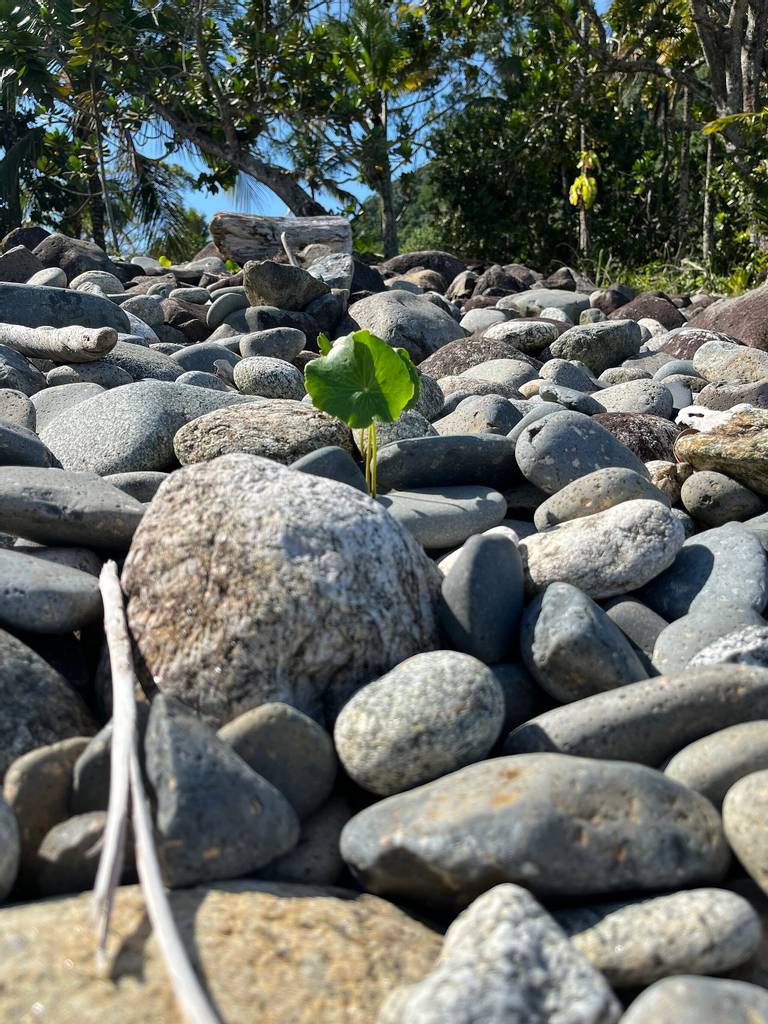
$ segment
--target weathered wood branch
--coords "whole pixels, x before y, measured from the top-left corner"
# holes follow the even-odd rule
[[[285,234],[292,250],[300,249],[312,243],[323,243],[335,251],[352,253],[352,237],[350,224],[346,218],[338,216],[297,217],[273,217],[217,212],[210,221],[210,229],[213,240],[221,253],[241,265],[248,260],[268,259],[283,251],[281,236]]]

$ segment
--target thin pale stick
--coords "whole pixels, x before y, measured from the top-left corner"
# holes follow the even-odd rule
[[[292,266],[298,267],[301,266],[288,241],[287,232],[283,231],[280,236],[281,243],[289,261]]]

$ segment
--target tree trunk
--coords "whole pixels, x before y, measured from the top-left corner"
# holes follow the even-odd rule
[[[678,190],[678,233],[676,258],[680,258],[686,246],[689,221],[690,154],[690,90],[684,86],[682,95],[683,101],[683,129],[681,141],[679,163]]]
[[[707,140],[705,178],[704,183],[704,198],[702,232],[702,254],[704,263],[708,273],[711,267],[713,243],[713,207],[711,191],[711,181],[713,146],[713,136],[708,134]]]
[[[94,243],[106,251],[104,205],[101,190],[101,185],[97,170],[94,168],[93,172],[88,175],[89,208],[91,223],[91,233]]]
[[[386,260],[398,255],[399,251],[391,175],[388,159],[387,161],[379,190],[381,205],[381,220],[384,256]]]

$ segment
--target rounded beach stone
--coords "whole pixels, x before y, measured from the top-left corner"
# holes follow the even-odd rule
[[[244,358],[257,356],[272,357],[290,362],[296,358],[306,347],[306,336],[303,331],[288,327],[278,327],[241,336],[239,345],[241,354]]]
[[[764,892],[768,892],[768,770],[762,770],[744,776],[729,789],[724,798],[722,808],[723,827],[730,846],[745,869]]]
[[[72,817],[53,826],[41,842],[35,858],[35,883],[41,895],[50,896],[76,892],[93,888],[103,847],[104,831],[107,817],[105,811],[94,811]],[[120,880],[127,882],[135,880],[135,869],[133,861],[133,844],[129,840],[126,844],[126,857]]]
[[[768,1024],[768,993],[764,988],[745,982],[712,978],[679,975],[661,980],[644,991],[631,1005],[621,1020],[621,1024]]]
[[[377,482],[380,490],[421,488],[478,484],[496,488],[508,486],[520,478],[515,458],[515,445],[509,438],[492,435],[451,435],[408,439],[392,443],[379,451],[377,461]]]
[[[521,352],[535,354],[550,345],[557,339],[559,332],[556,325],[545,321],[527,320],[512,320],[501,323],[495,323],[483,331],[483,338],[491,340],[499,340],[509,342]]]
[[[724,382],[728,384],[742,384],[761,381],[768,377],[768,353],[755,348],[745,346],[724,338],[706,342],[697,349],[692,358],[694,369],[710,382]]]
[[[515,344],[509,341],[473,335],[450,342],[444,345],[418,365],[420,371],[428,373],[436,379],[440,379],[459,376],[472,367],[497,359],[523,359],[527,358]],[[532,367],[536,360],[531,360]],[[466,374],[468,378],[474,375]]]
[[[3,781],[3,797],[14,813],[19,826],[20,852],[20,874],[23,884],[29,884],[34,875],[36,853],[43,839],[53,827],[68,818],[74,764],[89,742],[88,737],[74,737],[31,750],[14,761],[9,768]]]
[[[233,455],[174,472],[154,499],[134,537],[123,574],[129,625],[141,658],[163,691],[179,697],[218,726],[257,705],[278,700],[318,714],[323,691],[331,684],[357,683],[380,674],[413,654],[437,647],[436,611],[440,574],[416,543],[377,503],[348,486],[284,468],[271,461],[248,455]],[[373,628],[378,642],[369,642]]]
[[[515,454],[520,469],[527,479],[549,494],[555,493],[573,481],[598,469],[616,467],[630,469],[642,476],[648,477],[644,464],[630,451],[612,437],[610,433],[588,416],[577,412],[567,411],[556,415],[547,416],[525,427],[516,442]]]
[[[443,579],[440,615],[441,626],[455,649],[471,655],[488,664],[503,660],[511,651],[523,606],[523,574],[521,558],[515,541],[505,527],[496,527],[488,533],[468,538]],[[504,535],[492,534],[494,529],[504,530]]]
[[[16,817],[12,809],[4,799],[0,798],[0,900],[4,900],[13,887],[16,878],[20,860],[20,846],[19,831]]]
[[[523,887],[504,883],[481,896],[450,925],[437,966],[421,982],[395,990],[384,1003],[377,1024],[469,1024],[476,1021],[485,1024],[543,1024],[558,1021],[577,1021],[581,1024],[615,1024],[622,1010],[603,976],[569,943],[554,920]]]
[[[718,881],[725,873],[730,857],[717,812],[705,798],[642,765],[545,753],[488,760],[370,806],[353,817],[342,832],[341,854],[366,890],[393,898],[446,908],[466,905],[477,895],[503,880],[523,885],[536,895],[557,897],[650,891]]]
[[[234,369],[234,381],[241,393],[259,395],[266,398],[301,400],[305,394],[303,374],[295,367],[282,359],[265,356],[253,356],[238,362]]]
[[[348,775],[362,787],[378,795],[391,795],[432,780],[485,757],[498,737],[504,718],[504,702],[501,690],[492,672],[476,658],[454,651],[435,651],[416,655],[358,691],[342,709],[335,723],[334,738],[339,757]]]
[[[229,390],[225,381],[214,374],[197,370],[191,370],[181,374],[177,381],[179,384],[207,388],[211,390],[225,392]]]
[[[434,431],[442,435],[456,434],[483,433],[506,435],[521,420],[521,414],[511,403],[501,396],[493,395],[475,395],[464,398],[452,412],[434,421]]]
[[[765,619],[751,607],[731,603],[726,600],[714,600],[710,603],[697,602],[689,613],[669,624],[659,635],[654,646],[652,660],[658,671],[665,674],[682,671],[689,665],[697,653],[721,637],[740,629],[765,625]]]
[[[520,647],[522,658],[533,677],[545,691],[562,704],[646,678],[645,668],[618,627],[613,624],[604,611],[577,588],[565,583],[553,583],[525,609],[520,630]]]
[[[721,473],[710,471],[700,471],[692,474],[683,484],[681,491],[681,499],[685,508],[693,518],[706,526],[715,527],[734,520],[741,521],[760,514],[766,509],[765,502],[749,488]]]
[[[407,491],[391,491],[375,500],[427,549],[443,549],[458,546],[471,536],[485,531],[501,523],[507,512],[507,502],[502,494],[488,487],[465,486],[420,488]]]
[[[516,754],[547,750],[584,757],[622,760],[657,766],[676,751],[712,732],[713,725],[721,728],[743,722],[768,718],[768,670],[737,665],[688,670],[676,675],[660,676],[585,698],[580,701],[545,712],[514,730],[504,744],[505,753]]]
[[[344,865],[339,849],[339,841],[342,830],[354,813],[346,799],[338,795],[332,797],[302,823],[299,839],[295,847],[272,861],[256,874],[262,879],[306,885],[333,885],[337,883],[344,869]]]
[[[634,413],[655,415],[668,419],[673,415],[673,397],[671,391],[659,381],[637,380],[611,386],[600,391],[597,396],[603,409],[598,411],[612,413]]]
[[[731,891],[709,888],[683,891],[648,899],[609,903],[555,912],[554,918],[568,936],[572,946],[603,974],[614,988],[630,988],[647,986],[663,978],[678,974],[719,974],[744,964],[757,950],[761,941],[761,928],[758,916],[747,900]]]
[[[346,484],[366,494],[368,493],[363,473],[352,455],[347,451],[337,446],[325,446],[306,455],[291,463],[291,468],[306,473]]]
[[[102,603],[97,580],[92,575],[70,567],[40,560],[14,550],[0,549],[0,625],[16,630],[28,630],[35,633],[70,633],[101,619]]]
[[[637,323],[631,320],[623,319],[607,322],[577,325],[564,332],[557,340],[549,345],[552,357],[581,360],[596,375],[638,353],[641,343],[641,332]]]
[[[768,719],[737,724],[715,732],[690,744],[674,755],[664,769],[665,774],[707,797],[715,806],[720,807],[728,790],[745,775],[768,769]]]
[[[19,466],[45,468],[56,464],[55,458],[51,452],[32,430],[16,424],[0,421],[0,467]]]
[[[541,531],[564,522],[588,516],[633,499],[647,499],[660,501],[669,507],[669,499],[644,476],[629,469],[609,467],[597,470],[575,480],[554,494],[539,506],[534,513],[534,524]]]
[[[570,521],[521,540],[520,547],[529,591],[535,593],[558,581],[572,584],[594,599],[615,596],[641,587],[673,563],[685,539],[684,529],[671,510],[658,500],[634,499],[598,513]]]
[[[768,667],[768,625],[760,624],[746,627],[727,633],[697,653],[689,662],[689,666],[698,666],[735,663]]]
[[[635,454],[644,463],[653,460],[663,460],[674,461],[674,445],[681,428],[663,417],[648,414],[618,413],[599,413],[593,419],[593,423],[601,426],[611,434],[615,440]]]
[[[226,454],[243,453],[261,456],[286,465],[311,452],[330,445],[341,447],[351,453],[355,451],[351,430],[342,422],[310,406],[294,400],[265,399],[228,408],[222,408],[192,420],[180,429],[174,437],[174,449],[181,465],[210,461]]]
[[[251,709],[224,725],[218,733],[254,771],[269,782],[286,797],[301,818],[305,818],[319,808],[330,796],[336,776],[337,766],[333,743],[326,730],[300,711],[284,703],[274,702]]]
[[[611,599],[603,603],[603,607],[608,616],[622,631],[636,650],[648,658],[652,655],[655,642],[658,636],[668,623],[635,597],[622,595]]]
[[[543,382],[532,381],[527,385],[523,385],[520,391],[528,396],[529,392],[523,389],[536,385],[536,392],[541,399],[546,401],[560,404],[567,409],[589,415],[597,414],[605,410],[603,405],[587,394],[560,385]]]
[[[9,388],[1,388],[0,393],[0,420],[32,430],[36,428],[36,406],[27,395],[22,392]]]

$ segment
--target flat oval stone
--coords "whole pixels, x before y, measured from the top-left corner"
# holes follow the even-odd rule
[[[487,486],[503,488],[518,480],[520,475],[515,458],[515,445],[507,438],[484,434],[480,435],[455,435],[440,437],[413,438],[395,442],[378,451],[377,463],[377,482],[380,490],[483,484]]]
[[[673,414],[673,396],[669,389],[659,381],[637,380],[611,386],[600,391],[597,397],[604,409],[598,411],[613,413],[634,413],[654,415],[669,419]]]
[[[635,597],[622,595],[604,602],[603,607],[609,617],[627,637],[635,648],[648,657],[652,655],[657,636],[669,624]]]
[[[0,530],[44,544],[70,544],[109,550],[126,549],[144,513],[143,505],[94,474],[73,473],[56,469],[9,467],[0,476]]]
[[[28,630],[35,633],[67,633],[75,631],[99,619],[102,612],[102,603],[97,580],[91,575],[72,568],[39,560],[11,550],[0,549],[0,624],[13,629]]]
[[[579,360],[587,365],[595,375],[637,354],[641,344],[641,330],[634,320],[623,319],[591,324],[581,324],[566,331],[554,342],[550,345],[550,351],[553,357]]]
[[[656,677],[582,699],[574,703],[545,712],[514,730],[505,741],[504,753],[515,754],[547,750],[587,757],[623,760],[658,766],[675,751],[712,732],[713,726],[721,727],[768,717],[768,670],[734,665],[689,670],[676,675]]]
[[[674,445],[680,431],[679,426],[662,417],[649,414],[616,412],[618,413],[599,413],[593,418],[595,423],[601,426],[644,463],[653,460],[674,460]]]
[[[578,951],[617,988],[644,987],[662,978],[678,974],[719,974],[744,964],[757,951],[762,938],[759,918],[746,899],[730,891],[710,888],[678,892],[649,899],[599,904],[588,907],[554,912],[555,919]]]
[[[716,807],[720,807],[728,790],[745,775],[768,769],[768,719],[737,724],[717,731],[690,744],[674,755],[664,769],[665,774],[707,797]]]
[[[577,588],[565,583],[553,583],[526,608],[520,628],[520,648],[522,657],[531,674],[543,689],[561,703],[575,701],[587,696],[644,679],[648,675],[629,642],[598,605]]]
[[[313,451],[326,446],[337,446],[351,452],[354,448],[351,431],[344,423],[310,406],[297,401],[278,399],[256,399],[255,403],[231,408],[221,408],[192,420],[178,430],[174,438],[174,451],[182,465],[209,461],[223,455],[241,453],[261,456],[286,465]]]
[[[742,521],[760,514],[766,509],[765,502],[750,489],[722,473],[710,471],[699,471],[692,474],[683,484],[681,491],[682,503],[690,515],[699,522],[708,527],[716,527],[733,520]]]
[[[507,504],[503,495],[488,487],[468,486],[436,487],[391,491],[375,499],[426,549],[442,549],[458,546],[470,537],[500,524],[506,515]]]
[[[337,752],[348,775],[362,787],[378,795],[387,796],[425,783],[485,757],[498,737],[504,718],[504,702],[501,690],[492,672],[476,658],[454,651],[436,651],[416,655],[358,691],[342,709],[336,721],[334,735]]]
[[[764,892],[768,893],[768,863],[766,859],[766,824],[768,820],[768,770],[762,770],[744,776],[729,789],[724,798],[722,808],[723,826],[730,846],[745,869]]]
[[[31,327],[49,326],[58,327],[75,325],[88,328],[111,327],[120,332],[129,332],[129,323],[126,314],[109,299],[84,292],[26,284],[0,283],[0,323],[21,325]]]
[[[642,765],[547,754],[491,759],[373,805],[354,816],[342,832],[341,855],[367,891],[441,908],[461,907],[492,886],[507,880],[524,886],[536,895],[558,897],[629,891],[649,891],[718,880],[725,872],[730,858],[717,813],[706,799]]]
[[[0,420],[35,431],[36,426],[36,406],[27,395],[20,391],[9,388],[0,388]]]
[[[629,469],[611,467],[597,470],[575,480],[554,494],[539,506],[534,513],[534,523],[540,532],[563,522],[585,517],[600,512],[629,500],[640,499],[658,500],[669,507],[669,499],[644,476]]]
[[[598,513],[564,523],[520,541],[528,591],[534,593],[543,590],[551,583],[559,581],[572,584],[594,599],[610,597],[637,589],[671,565],[683,544],[685,536],[683,527],[671,510],[659,501],[635,499]]]
[[[685,541],[671,565],[649,582],[637,596],[665,619],[672,621],[699,607],[721,603],[762,612],[768,600],[768,559],[760,542],[746,526],[738,523],[730,523],[698,534]]]
[[[697,372],[709,381],[714,382],[722,381],[731,384],[741,384],[762,381],[768,376],[768,353],[723,339],[708,341],[699,347],[693,355],[693,365]]]
[[[621,1020],[621,1024],[768,1024],[768,992],[763,988],[746,982],[691,976],[676,976],[662,980],[645,990],[631,1005]]]
[[[303,374],[295,367],[284,360],[266,356],[253,356],[239,361],[234,370],[234,382],[242,393],[259,395],[266,398],[274,398],[291,399],[301,401],[305,394]]]
[[[291,362],[306,348],[306,336],[302,331],[288,327],[270,329],[241,336],[239,344],[240,353],[244,358],[255,356],[267,356],[281,359]]]
[[[534,381],[530,384],[539,384],[537,394],[544,400],[560,404],[567,409],[588,415],[592,415],[604,411],[604,406],[589,395],[560,385]]]
[[[519,436],[514,451],[521,471],[529,481],[548,493],[554,493],[573,481],[598,469],[610,467],[621,467],[633,470],[643,477],[648,475],[644,465],[635,455],[612,437],[610,433],[583,413],[567,411],[555,416],[549,416],[526,427]]]
[[[20,425],[8,422],[0,421],[0,467],[34,467],[43,468],[50,467],[55,464],[55,460],[51,452],[34,431]]]

